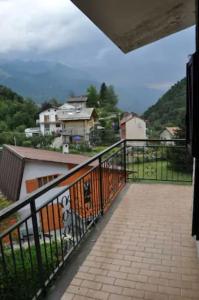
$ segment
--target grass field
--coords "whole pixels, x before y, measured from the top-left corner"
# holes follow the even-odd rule
[[[155,161],[151,162],[131,163],[127,165],[127,169],[129,174],[129,179],[135,180],[138,181],[146,180],[147,181],[152,181],[150,180],[161,182],[159,181],[178,182],[192,182],[192,174],[178,171],[176,171],[170,168],[169,163],[166,161]]]

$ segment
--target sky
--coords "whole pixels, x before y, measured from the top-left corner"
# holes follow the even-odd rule
[[[133,97],[139,100],[144,97],[143,101],[147,101],[147,92],[150,97],[157,97],[162,94],[172,85],[185,76],[185,65],[190,54],[194,52],[194,29],[193,27],[131,52],[132,53],[124,54],[82,13],[68,0],[0,0],[0,60],[12,60],[16,59],[25,60],[45,60],[61,62],[75,68],[84,70],[91,74],[94,80],[101,82],[105,81],[113,85],[120,90],[126,91],[126,98]]]

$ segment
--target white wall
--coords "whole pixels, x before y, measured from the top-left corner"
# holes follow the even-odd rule
[[[62,164],[46,162],[36,161],[32,161],[28,162],[25,162],[25,164],[21,188],[19,200],[23,199],[28,196],[28,194],[26,190],[26,183],[25,185],[26,180],[34,179],[45,176],[58,174],[62,175],[66,174],[70,171],[69,170],[66,164]],[[37,199],[35,203],[36,204],[36,208],[38,208],[44,204],[44,203],[49,201],[52,197],[59,193],[61,193],[60,197],[58,197],[58,200],[60,204],[64,195],[67,196],[69,195],[69,191],[61,192],[67,187],[55,187],[38,198]],[[28,205],[26,206],[20,210],[20,215],[22,218],[25,217],[30,214],[30,206]],[[32,222],[28,220],[28,229],[32,228]],[[39,215],[38,217],[38,222],[40,225]]]
[[[126,122],[126,139],[147,139],[146,134],[146,122],[139,118],[135,117]],[[139,142],[139,145],[145,145],[145,142]],[[136,144],[138,144],[137,142]]]
[[[165,129],[160,135],[160,139],[163,140],[168,140],[173,139],[173,137],[169,132],[169,131]],[[171,145],[175,145],[175,142],[171,142],[173,141],[169,142],[161,142],[162,144]]]
[[[61,127],[61,124],[60,127],[56,127],[56,122],[57,122],[56,118],[57,114],[57,109],[52,109],[51,107],[51,109],[44,111],[39,114],[39,120],[41,133],[44,135],[48,133],[57,132],[60,131]],[[45,129],[45,124],[49,124],[49,131],[47,132]],[[45,116],[49,116],[49,122],[45,123]]]
[[[164,130],[160,135],[160,139],[166,139],[164,140],[172,139],[172,137],[170,133],[169,134],[168,130]]]
[[[39,114],[39,118],[40,122],[44,122],[44,117],[45,115],[49,116],[49,121],[52,122],[56,122],[57,109],[52,109],[51,107],[51,109],[44,111]]]

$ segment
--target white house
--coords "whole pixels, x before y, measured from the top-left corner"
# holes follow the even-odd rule
[[[38,127],[34,127],[36,128],[27,128],[25,129],[25,133],[26,137],[30,137],[37,136],[41,134],[40,128]]]
[[[121,139],[133,139],[137,140],[142,139],[146,140],[147,139],[146,132],[146,124],[145,120],[138,116],[137,114],[133,113],[129,113],[125,115],[120,122],[120,135]],[[146,144],[145,140],[144,142],[133,142],[133,145],[144,145]]]
[[[55,133],[59,133],[61,129],[61,124],[57,116],[57,108],[50,108],[44,111],[39,114],[39,120],[37,120],[37,124],[39,124],[42,135],[45,135]]]
[[[178,130],[180,130],[180,128],[178,127],[166,127],[160,134],[160,139],[163,140],[168,140],[175,139],[175,136]],[[174,144],[174,142],[170,142],[170,144]],[[168,141],[167,144],[169,143]]]

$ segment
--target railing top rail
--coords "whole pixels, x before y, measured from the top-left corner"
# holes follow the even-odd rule
[[[12,214],[16,212],[20,209],[29,204],[35,199],[41,196],[47,192],[52,188],[56,186],[63,181],[67,179],[74,174],[84,167],[89,165],[93,162],[97,160],[104,155],[109,152],[109,151],[122,144],[126,140],[120,140],[120,141],[114,144],[98,154],[97,154],[88,160],[79,165],[78,165],[69,171],[66,175],[62,175],[40,188],[35,192],[32,193],[27,197],[19,201],[17,201],[8,207],[0,211],[0,221],[8,217]]]
[[[161,139],[127,139],[124,141],[128,142],[128,141],[132,142],[136,141],[134,142],[166,142],[164,143],[169,142],[186,142],[186,139],[169,139],[165,140]]]

